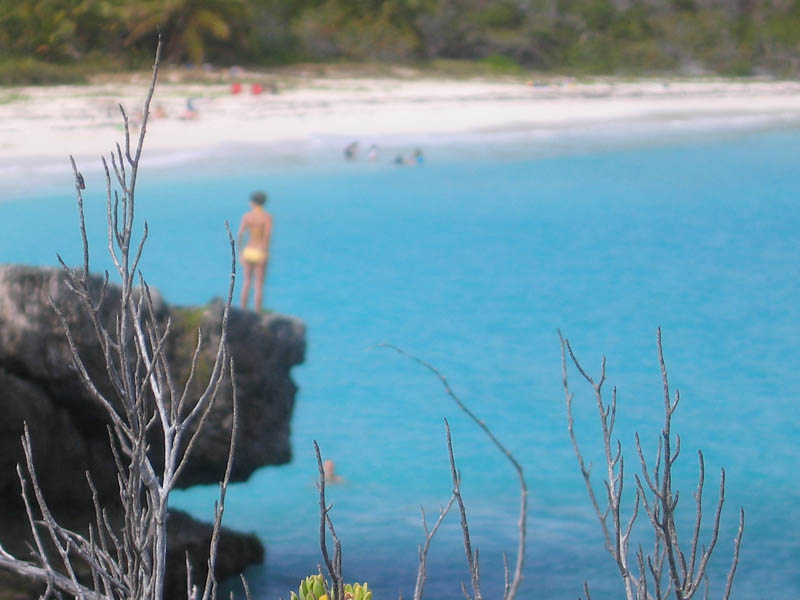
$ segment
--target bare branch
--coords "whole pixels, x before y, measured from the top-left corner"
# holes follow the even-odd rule
[[[439,516],[432,529],[428,530],[424,508],[421,507],[423,527],[426,534],[426,538],[419,550],[419,564],[413,600],[421,600],[426,579],[426,564],[427,554],[432,540],[456,499],[453,494],[446,506],[440,510]]]
[[[731,566],[727,577],[725,591],[722,600],[727,600],[729,599],[739,559],[740,547],[744,529],[744,510],[740,507],[740,516],[737,534],[734,543],[734,551]]]
[[[208,600],[215,597],[214,593],[216,585],[215,571],[219,539],[227,491],[232,471],[238,431],[238,406],[234,370],[234,361],[232,357],[229,362],[229,371],[232,387],[232,402],[233,408],[230,443],[225,473],[220,486],[219,497],[215,507],[215,517],[210,545],[207,577],[202,600]]]
[[[444,418],[448,453],[450,461],[451,474],[453,483],[453,497],[456,499],[461,517],[461,524],[467,561],[471,577],[473,593],[475,600],[480,600],[481,598],[477,550],[473,554],[471,543],[468,523],[465,506],[461,495],[460,486],[460,475],[455,464],[450,428],[448,421]]]
[[[246,600],[253,600],[251,592],[248,584],[246,579],[243,574],[240,574],[240,577],[245,595]]]
[[[320,516],[320,542],[323,559],[325,563],[333,585],[333,592],[336,598],[343,598],[344,592],[344,587],[341,569],[341,545],[328,514],[331,508],[326,504],[325,495],[325,474],[319,447],[316,440],[313,441],[317,461],[319,474],[318,488],[319,492]],[[330,529],[334,544],[334,558],[332,561],[328,552],[326,538],[326,529]]]
[[[604,535],[607,549],[616,563],[625,586],[627,600],[635,600],[636,592],[636,583],[628,565],[628,549],[629,537],[638,512],[638,499],[632,515],[624,531],[621,513],[621,502],[624,483],[624,462],[622,458],[621,443],[617,441],[615,453],[612,449],[612,431],[616,416],[616,387],[613,391],[611,404],[607,405],[603,401],[602,386],[606,378],[606,360],[604,356],[601,362],[601,375],[596,383],[581,365],[574,353],[568,340],[559,332],[562,356],[562,380],[567,400],[568,429],[590,499],[597,515]],[[593,386],[602,433],[602,440],[607,470],[605,484],[608,503],[606,509],[602,511],[596,496],[574,432],[574,419],[572,413],[572,398],[568,385],[566,359],[567,352],[578,371]],[[613,520],[611,529],[607,521],[609,514]]]
[[[601,526],[603,532],[607,550],[613,552],[611,539],[607,524],[607,517],[610,505],[604,510],[601,509],[592,485],[590,477],[591,469],[587,467],[574,432],[574,420],[572,408],[573,394],[569,391],[566,361],[566,342],[559,330],[559,336],[561,340],[562,368],[562,381],[565,393],[568,423],[568,430],[575,454],[592,504]]]
[[[391,344],[380,344],[377,346],[391,349],[424,367],[436,375],[444,387],[446,392],[456,403],[461,410],[474,422],[479,426],[503,455],[509,460],[516,472],[519,480],[520,490],[520,509],[518,523],[518,545],[516,562],[513,579],[503,600],[513,600],[516,596],[523,577],[523,569],[526,547],[528,490],[522,467],[515,457],[495,435],[482,419],[478,418],[461,400],[453,391],[444,375],[431,364]]]
[[[566,339],[561,336],[563,381],[567,402],[568,429],[588,491],[611,552],[620,569],[628,600],[661,600],[674,593],[676,600],[690,600],[704,584],[706,597],[708,593],[707,565],[718,539],[721,514],[724,502],[725,474],[722,469],[718,502],[708,546],[703,548],[698,559],[698,547],[703,514],[702,499],[704,480],[704,464],[702,452],[698,452],[699,464],[698,486],[695,495],[695,518],[688,556],[681,547],[674,517],[681,493],[672,487],[672,470],[680,454],[681,440],[676,434],[674,449],[672,443],[671,419],[680,402],[680,395],[677,389],[671,401],[660,327],[657,332],[657,349],[663,394],[664,419],[653,469],[648,468],[638,433],[634,437],[644,482],[636,475],[636,492],[632,515],[623,531],[620,515],[624,477],[624,457],[618,440],[615,452],[611,452],[610,437],[616,414],[616,389],[608,406],[603,403],[600,387],[605,377],[605,359],[599,383],[595,384],[577,360]],[[567,351],[578,370],[593,387],[600,417],[603,444],[608,470],[606,485],[608,508],[601,512],[589,479],[589,473],[575,438],[572,411],[572,396],[567,385],[566,356]],[[627,567],[628,545],[640,504],[651,523],[654,535],[654,551],[647,557],[640,545],[636,555],[640,577],[634,578]],[[738,560],[738,550],[743,528],[742,515],[728,582],[730,588]],[[610,513],[613,519],[613,529],[609,529],[605,520]],[[614,548],[610,548],[610,535],[614,535]],[[666,586],[662,581],[666,562]],[[648,580],[652,581],[652,596]],[[727,600],[728,590],[722,600]]]

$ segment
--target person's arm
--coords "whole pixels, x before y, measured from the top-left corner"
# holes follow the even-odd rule
[[[264,249],[266,252],[269,248],[272,229],[272,216],[268,214],[266,219],[265,219],[263,231]]]
[[[238,232],[237,237],[237,245],[240,249],[242,246],[242,242],[246,228],[247,215],[245,214],[242,218]]]

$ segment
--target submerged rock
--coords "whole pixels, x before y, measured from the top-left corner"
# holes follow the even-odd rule
[[[23,461],[20,442],[24,422],[29,423],[38,478],[54,513],[86,526],[92,513],[85,474],[89,470],[102,499],[117,499],[116,469],[108,445],[107,418],[85,389],[74,368],[65,332],[49,300],[64,313],[79,353],[100,390],[111,395],[105,364],[95,331],[77,297],[68,288],[61,269],[0,265],[0,415],[0,500],[0,542],[8,546],[18,527],[9,526],[25,519],[19,496],[19,482],[14,465]],[[244,481],[261,466],[287,463],[291,457],[289,425],[297,389],[290,376],[290,368],[304,361],[305,331],[302,321],[290,317],[231,309],[227,344],[234,361],[240,427],[232,480]],[[224,306],[219,300],[205,307],[171,307],[154,291],[155,316],[163,324],[171,320],[171,332],[166,349],[176,383],[187,379],[199,328],[203,342],[198,358],[193,392],[199,391],[213,364]],[[232,425],[232,388],[227,381],[222,387],[178,486],[218,483],[224,471]],[[219,570],[231,575],[263,557],[263,549],[256,538],[231,534],[222,543],[231,550]],[[192,549],[193,556],[203,545],[200,528],[180,527],[181,535],[171,538],[170,555]],[[120,290],[109,284],[98,316],[112,331]],[[89,284],[97,298],[102,287],[102,279],[93,276]]]

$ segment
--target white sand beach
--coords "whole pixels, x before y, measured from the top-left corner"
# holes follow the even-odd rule
[[[171,83],[168,72],[157,87],[147,132],[147,152],[153,154],[205,151],[223,147],[273,148],[291,144],[338,144],[351,140],[385,144],[395,140],[430,142],[453,135],[505,133],[532,137],[586,131],[600,126],[622,132],[654,126],[662,129],[747,127],[754,128],[800,124],[800,83],[741,80],[663,80],[579,82],[562,77],[539,82],[509,79],[449,80],[426,78],[299,77],[266,85],[263,93],[255,94],[247,83],[238,94],[232,93],[231,83]],[[146,89],[146,78],[141,75],[119,82],[71,86],[0,88],[0,169],[30,165],[46,159],[64,161],[67,155],[96,159],[122,139],[121,119],[116,104],[123,103],[135,124],[141,117],[141,107]],[[196,110],[196,118],[187,119],[187,99]]]

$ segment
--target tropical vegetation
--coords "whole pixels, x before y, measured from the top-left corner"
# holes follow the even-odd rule
[[[141,67],[148,61],[157,30],[166,39],[166,60],[172,64],[261,66],[303,61],[355,61],[427,64],[438,61],[478,61],[505,69],[601,74],[644,74],[657,73],[795,76],[800,72],[800,0],[0,0],[0,82],[72,80],[92,71]]]
[[[333,586],[323,578],[320,574],[307,577],[300,582],[298,592],[290,591],[290,600],[329,600],[328,590],[331,591],[332,600],[336,600],[335,592],[333,590]],[[372,600],[372,593],[366,581],[363,585],[358,583],[343,585],[344,596],[344,600]]]

